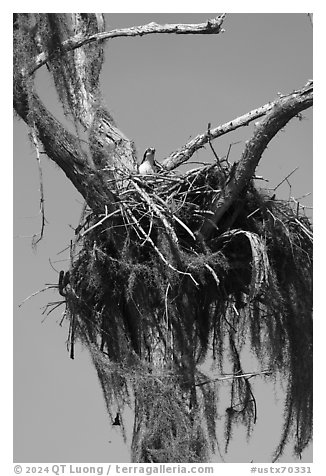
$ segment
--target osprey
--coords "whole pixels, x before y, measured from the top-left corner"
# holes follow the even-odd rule
[[[143,159],[138,168],[139,175],[140,174],[145,175],[154,174],[158,172],[158,168],[157,163],[156,163],[154,158],[155,152],[155,148],[147,148],[144,154],[144,155]]]

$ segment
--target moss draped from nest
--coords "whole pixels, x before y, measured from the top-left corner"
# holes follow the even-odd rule
[[[67,309],[71,322],[71,346],[77,337],[89,347],[101,382],[109,412],[114,402],[120,409],[134,396],[136,400],[134,446],[134,460],[151,462],[204,461],[208,449],[216,442],[215,424],[218,389],[216,382],[208,381],[205,386],[198,366],[209,357],[216,359],[223,374],[225,358],[229,354],[234,376],[245,374],[241,359],[241,349],[248,342],[260,360],[273,373],[280,372],[288,383],[286,394],[285,423],[280,443],[274,454],[275,459],[280,456],[288,439],[294,432],[296,453],[300,454],[310,441],[312,433],[312,232],[309,220],[295,212],[289,203],[271,198],[251,183],[222,218],[210,239],[205,241],[200,232],[203,222],[210,217],[212,199],[222,192],[228,177],[228,169],[216,164],[191,171],[181,176],[167,172],[145,179],[136,175],[128,178],[128,184],[121,194],[116,211],[99,216],[87,212],[78,230],[66,295]],[[233,422],[243,422],[250,432],[256,417],[256,404],[249,378],[243,376],[232,380],[229,405],[226,421],[226,449],[231,438]],[[194,442],[192,449],[183,449],[177,427]],[[163,437],[162,421],[169,435]]]

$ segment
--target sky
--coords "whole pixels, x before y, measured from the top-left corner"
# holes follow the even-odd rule
[[[47,224],[44,237],[35,250],[31,247],[32,236],[40,231],[38,169],[35,154],[29,141],[25,124],[14,117],[13,138],[14,216],[14,462],[50,462],[130,462],[129,450],[107,415],[96,374],[86,350],[77,345],[75,360],[70,360],[66,345],[68,333],[67,325],[59,326],[62,317],[60,311],[45,318],[41,309],[50,301],[60,300],[56,292],[42,292],[19,307],[23,300],[49,283],[57,284],[59,271],[69,267],[69,244],[79,220],[83,200],[58,167],[45,158],[42,162]],[[306,14],[229,14],[223,26],[226,31],[221,35],[151,35],[146,37],[115,39],[106,44],[101,81],[103,98],[110,112],[123,132],[134,141],[140,158],[147,147],[155,147],[159,161],[193,137],[206,130],[209,121],[214,128],[276,98],[279,92],[284,94],[300,88],[312,77],[312,26]],[[274,189],[290,172],[299,167],[289,180],[277,189],[277,196],[281,198],[308,196],[301,201],[308,207],[312,207],[312,110],[303,111],[302,120],[294,119],[272,141],[262,157],[257,173],[266,179],[265,186]],[[251,442],[247,443],[241,430],[236,434],[225,462],[268,462],[278,440],[282,419],[282,390],[275,394],[272,386],[258,380],[256,387],[259,417]],[[153,14],[107,14],[106,30],[144,24],[153,21],[160,23],[198,23],[214,17],[216,13]],[[219,155],[225,155],[232,141],[230,161],[239,160],[246,140],[252,136],[252,125],[214,141],[214,148]],[[45,67],[37,73],[37,87],[42,100],[58,119],[67,125]],[[209,151],[202,150],[193,160],[210,160]],[[304,452],[302,462],[312,462],[312,447]],[[290,447],[280,461],[289,462],[293,461]]]

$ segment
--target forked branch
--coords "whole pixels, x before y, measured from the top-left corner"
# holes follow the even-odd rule
[[[213,230],[217,226],[220,219],[252,178],[263,153],[271,139],[287,124],[289,120],[296,116],[302,111],[312,106],[313,100],[313,86],[310,81],[302,90],[296,91],[289,96],[283,97],[276,101],[271,109],[256,127],[253,137],[247,142],[244,151],[240,160],[235,166],[232,174],[222,194],[216,194],[212,202],[211,210],[215,214],[205,221],[200,232],[204,237],[208,238]]]
[[[174,152],[162,162],[162,166],[167,170],[172,170],[191,158],[196,151],[203,147],[211,141],[241,127],[249,125],[252,121],[256,120],[264,116],[279,104],[285,104],[297,101],[301,103],[303,98],[307,98],[306,106],[299,110],[304,110],[312,105],[312,90],[313,88],[311,80],[302,89],[293,92],[287,95],[281,95],[279,99],[270,102],[266,104],[232,120],[214,128],[207,130],[203,133],[198,135],[190,141]]]

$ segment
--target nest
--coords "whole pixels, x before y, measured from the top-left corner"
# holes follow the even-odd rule
[[[203,239],[200,228],[210,218],[212,201],[222,194],[230,174],[229,168],[216,163],[179,175],[165,171],[155,176],[124,176],[116,208],[101,215],[86,211],[77,231],[78,235],[73,251],[69,278],[61,289],[66,298],[67,314],[70,320],[70,341],[72,353],[74,341],[78,338],[88,346],[98,372],[109,411],[115,403],[121,411],[124,404],[137,395],[138,403],[143,409],[138,416],[134,446],[137,461],[173,461],[171,454],[182,454],[180,437],[169,438],[168,451],[159,423],[150,425],[152,409],[164,419],[166,431],[175,434],[176,420],[187,436],[197,432],[194,454],[188,456],[188,461],[198,461],[198,455],[205,447],[203,438],[211,442],[215,440],[216,390],[214,383],[202,384],[205,378],[197,368],[210,355],[218,362],[222,373],[227,349],[234,375],[242,375],[241,350],[247,341],[261,361],[273,372],[282,372],[288,380],[284,432],[275,456],[280,455],[293,427],[296,433],[296,451],[299,455],[311,438],[312,406],[312,233],[310,222],[287,202],[276,200],[250,183],[219,222],[209,239]],[[256,404],[248,378],[242,377],[232,381],[226,421],[226,448],[229,442],[233,422],[242,421],[250,429],[256,418]],[[161,414],[154,404],[157,393],[161,394],[160,401]],[[200,437],[198,426],[193,424],[202,411]]]

